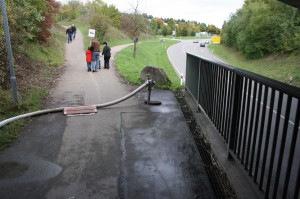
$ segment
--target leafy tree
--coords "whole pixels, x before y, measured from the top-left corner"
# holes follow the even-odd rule
[[[188,36],[188,30],[186,26],[184,26],[181,31],[181,36]]]
[[[47,31],[51,28],[52,24],[52,18],[60,4],[53,0],[11,0],[6,2],[6,6],[10,31],[10,35],[12,48],[14,55],[18,55],[20,52],[20,46],[28,42],[37,41],[45,41],[50,34]],[[6,49],[3,30],[3,25],[4,24],[0,23],[0,33],[1,37],[0,44],[0,87],[7,89],[9,88],[9,72],[7,64]],[[1,17],[2,20],[2,14]]]
[[[176,24],[174,19],[173,18],[169,19],[169,21],[167,23],[170,30],[175,30],[175,28]]]
[[[300,22],[299,13],[299,9],[297,9],[274,0],[246,0],[242,9],[238,10],[235,14],[231,16],[228,22],[224,23],[221,35],[222,39],[221,38],[222,43],[230,47],[232,47],[244,53],[249,58],[260,58],[270,54],[279,53],[290,53],[299,50],[299,37],[300,31],[299,20]]]
[[[102,40],[104,40],[105,35],[109,26],[109,20],[107,16],[100,14],[96,14],[98,15],[94,15],[94,16],[90,22],[91,27],[93,27],[97,33],[96,38],[101,41]]]
[[[159,26],[155,19],[151,19],[151,21],[150,26],[152,30],[156,33],[157,33],[159,28],[158,29]]]
[[[104,15],[110,19],[112,25],[117,28],[120,28],[121,24],[121,14],[117,8],[113,5],[107,6],[107,4],[103,4],[105,5],[102,5],[100,9],[100,13]]]
[[[221,32],[219,28],[218,28],[214,25],[208,25],[207,30],[208,33],[215,34],[220,34],[220,32]]]
[[[163,26],[162,31],[161,32],[163,36],[165,36],[169,35],[170,30],[169,30],[168,26]]]
[[[51,34],[50,30],[53,24],[53,20],[54,16],[58,11],[60,4],[54,0],[46,0],[46,4],[47,10],[43,15],[44,19],[41,23],[40,21],[39,28],[38,37],[39,41],[46,42],[47,38],[48,38],[52,35]]]
[[[70,11],[71,16],[70,14],[70,19],[74,19],[78,17],[80,13],[80,8],[81,2],[78,0],[72,0],[68,2],[69,7],[71,12]]]

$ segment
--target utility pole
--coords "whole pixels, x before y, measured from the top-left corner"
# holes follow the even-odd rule
[[[10,36],[9,29],[7,14],[6,9],[6,5],[5,0],[0,0],[1,12],[2,12],[3,20],[5,35],[6,44],[8,56],[8,60],[10,71],[10,78],[12,91],[13,103],[16,105],[18,105],[18,97],[16,80],[15,73],[14,74],[13,58],[12,53]]]

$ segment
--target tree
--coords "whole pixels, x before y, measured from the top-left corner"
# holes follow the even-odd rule
[[[300,20],[299,15],[299,9],[297,9],[274,0],[247,0],[242,8],[230,17],[229,21],[224,23],[221,35],[222,39],[221,38],[222,43],[230,47],[233,47],[245,54],[245,56],[252,59],[261,58],[267,55],[278,53],[290,53],[299,50],[300,42],[299,43],[300,28],[299,24]]]
[[[107,6],[107,4],[103,4],[105,5],[102,5],[100,9],[100,13],[104,15],[110,19],[112,25],[117,28],[120,28],[121,24],[121,14],[117,8],[113,5]]]
[[[98,41],[104,40],[104,38],[108,28],[109,20],[106,16],[101,14],[97,14],[96,16],[95,14],[90,22],[91,27],[93,27],[97,33],[96,37],[100,40]]]
[[[71,14],[70,19],[74,19],[79,15],[80,11],[80,6],[81,4],[79,0],[72,0],[68,2],[68,4],[71,9]]]
[[[214,25],[208,25],[207,30],[208,33],[215,34],[219,34],[220,33],[220,29],[218,28]]]
[[[138,9],[139,5],[139,3],[137,0],[135,5],[132,5],[132,9],[133,11],[131,15],[130,14],[132,25],[131,23],[131,28],[130,35],[133,39],[134,43],[134,46],[133,57],[136,57],[136,53],[137,47],[138,39],[140,35],[141,30],[143,30],[145,26],[145,18],[140,14]]]
[[[46,4],[47,10],[43,15],[44,19],[41,23],[40,21],[39,27],[40,31],[38,33],[38,37],[39,41],[46,42],[47,38],[49,38],[51,35],[50,29],[52,28],[53,22],[53,18],[56,13],[58,13],[58,11],[60,4],[54,0],[46,0]]]
[[[163,36],[165,36],[169,35],[169,31],[170,33],[168,26],[165,26],[163,27],[161,32]]]
[[[55,0],[12,0],[7,2],[6,6],[7,8],[8,19],[10,30],[10,34],[12,49],[15,55],[20,54],[20,47],[28,42],[37,41],[45,41],[49,35],[49,32],[44,35],[46,36],[42,38],[40,35],[42,31],[47,32],[51,28],[52,24],[52,18],[56,10],[59,5]],[[0,23],[0,33],[1,37],[0,44],[0,86],[4,89],[9,89],[9,71],[7,65],[6,49],[3,31],[3,25],[4,24]]]

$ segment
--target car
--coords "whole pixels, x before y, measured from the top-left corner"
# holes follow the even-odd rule
[[[205,41],[205,44],[209,44],[209,41]]]
[[[201,42],[200,45],[200,47],[205,47],[205,43],[203,42]]]
[[[199,41],[198,40],[194,40],[193,43],[198,43]]]

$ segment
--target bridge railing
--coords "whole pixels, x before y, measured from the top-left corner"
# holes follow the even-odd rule
[[[220,62],[216,62],[188,53],[186,67],[186,88],[192,95],[200,108],[211,121],[224,139],[228,147],[228,154],[241,164],[252,179],[257,184],[258,189],[262,191],[266,198],[299,198],[300,176],[300,132],[299,128],[300,112],[300,89],[229,65]]]

